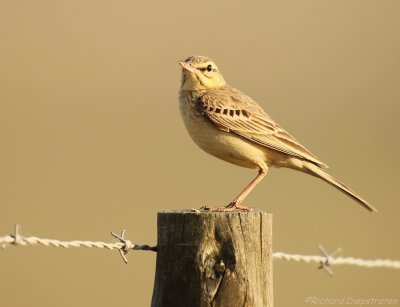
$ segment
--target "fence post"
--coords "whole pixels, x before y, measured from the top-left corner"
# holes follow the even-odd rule
[[[272,278],[272,215],[258,210],[254,210],[250,212],[214,212],[187,210],[162,212],[158,213],[158,224],[157,261],[153,294],[151,307],[205,306],[248,306],[273,307]]]

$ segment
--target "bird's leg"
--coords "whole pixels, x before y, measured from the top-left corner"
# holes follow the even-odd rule
[[[261,180],[266,176],[268,170],[260,169],[258,174],[246,187],[235,199],[226,206],[224,207],[206,207],[208,206],[201,208],[203,209],[211,211],[216,211],[223,212],[237,210],[247,211],[251,211],[251,208],[245,207],[247,206],[242,206],[241,203],[248,195]]]
[[[265,177],[267,173],[264,169],[260,169],[258,174],[246,187],[232,202],[225,207],[225,208],[229,209],[232,208],[233,210],[236,209],[247,211],[251,211],[248,207],[242,206],[241,203],[248,195],[261,180]]]

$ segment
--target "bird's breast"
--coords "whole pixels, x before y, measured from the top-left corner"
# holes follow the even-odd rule
[[[190,95],[181,95],[179,99],[180,101],[180,110],[183,121],[189,134],[195,143],[201,148],[208,153],[225,161],[244,167],[256,169],[259,168],[267,169],[267,158],[266,153],[263,147],[245,139],[233,133],[224,131],[217,128],[203,115],[199,112],[195,104],[196,100]]]

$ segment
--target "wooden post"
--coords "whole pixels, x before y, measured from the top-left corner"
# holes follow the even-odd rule
[[[272,277],[272,214],[256,210],[249,212],[212,212],[204,211],[184,210],[158,213],[158,231],[157,258],[155,280],[151,307],[172,307],[188,306],[193,307],[224,306],[273,307]]]

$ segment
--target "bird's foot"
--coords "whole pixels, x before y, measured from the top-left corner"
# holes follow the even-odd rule
[[[252,211],[252,208],[240,205],[240,203],[239,203],[235,201],[232,202],[226,206],[218,207],[204,206],[199,209],[212,212],[229,212],[237,210],[239,211],[243,211],[247,212]]]

